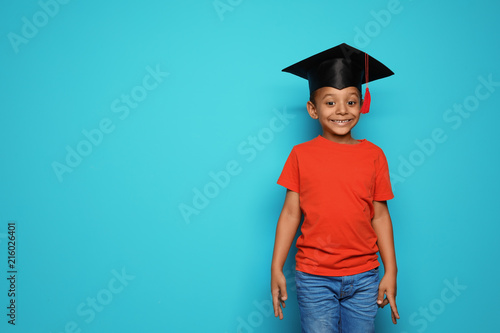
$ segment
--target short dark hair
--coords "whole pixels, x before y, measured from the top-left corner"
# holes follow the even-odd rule
[[[309,101],[315,105],[316,104],[315,99],[316,91],[315,91],[311,93],[310,96]]]
[[[310,96],[309,101],[315,105],[316,105],[316,103],[315,99],[317,90],[316,90],[314,91],[310,94]],[[358,89],[360,97],[360,103],[363,99],[363,97],[361,91]]]

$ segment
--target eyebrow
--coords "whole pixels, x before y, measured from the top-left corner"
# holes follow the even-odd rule
[[[348,96],[349,97],[353,95],[355,95],[357,97],[361,96],[356,92],[351,92],[353,93],[349,93]],[[336,97],[336,94],[329,93],[329,94],[324,95],[323,99],[329,96]]]

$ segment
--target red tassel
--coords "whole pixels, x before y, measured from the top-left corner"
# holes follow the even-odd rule
[[[370,93],[368,87],[366,87],[365,94],[362,106],[360,110],[360,113],[364,114],[368,113],[370,108],[371,98]]]
[[[368,113],[370,108],[371,98],[370,93],[368,87],[369,75],[369,57],[365,52],[365,82],[366,86],[365,95],[364,99],[363,104],[360,110],[360,113],[364,114]]]

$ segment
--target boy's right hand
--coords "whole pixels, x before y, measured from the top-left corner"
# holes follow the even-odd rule
[[[285,308],[285,300],[287,300],[286,282],[286,278],[281,270],[277,271],[273,271],[271,274],[271,290],[273,301],[274,314],[277,318],[279,315],[280,320],[283,319],[283,308]]]

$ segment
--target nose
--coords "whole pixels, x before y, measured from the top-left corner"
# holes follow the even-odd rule
[[[336,109],[336,114],[341,115],[343,115],[347,114],[347,108],[345,104],[341,103]]]

